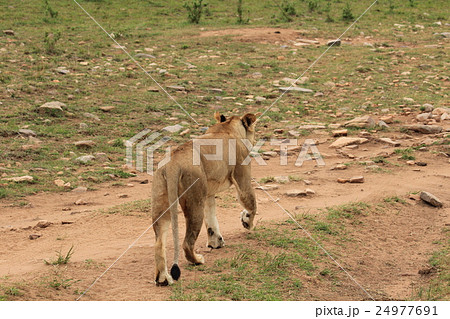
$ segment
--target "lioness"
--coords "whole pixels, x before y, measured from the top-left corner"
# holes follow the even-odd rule
[[[215,199],[215,194],[228,188],[233,184],[236,188],[239,201],[244,208],[241,214],[241,220],[244,227],[251,230],[254,226],[254,220],[256,213],[256,204],[254,192],[251,183],[251,170],[250,163],[243,163],[255,141],[255,135],[256,115],[248,113],[241,117],[233,116],[228,119],[216,112],[215,118],[218,122],[207,130],[205,134],[196,140],[198,144],[193,141],[189,141],[175,149],[171,154],[170,161],[156,171],[153,178],[152,199],[152,215],[156,239],[155,250],[156,274],[156,284],[162,286],[171,284],[180,277],[180,269],[178,265],[179,253],[178,218],[178,203],[180,204],[186,220],[186,231],[183,247],[187,260],[194,264],[204,264],[203,256],[194,252],[194,244],[198,237],[204,218],[208,237],[208,247],[219,248],[224,246],[224,241],[220,231],[216,216]],[[166,249],[167,233],[171,222],[174,242],[174,258],[173,265],[169,275],[166,258]],[[216,139],[221,145],[207,145],[197,146],[208,139]],[[218,149],[222,148],[223,154],[220,159],[211,160],[211,154],[217,154]]]

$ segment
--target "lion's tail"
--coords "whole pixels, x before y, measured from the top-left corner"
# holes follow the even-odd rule
[[[181,271],[178,265],[179,259],[179,251],[180,247],[179,243],[178,220],[178,188],[180,175],[180,169],[176,169],[176,171],[171,174],[167,174],[167,187],[168,195],[169,207],[171,218],[172,230],[174,246],[174,260],[170,272],[171,275],[174,280],[179,280],[181,273]]]

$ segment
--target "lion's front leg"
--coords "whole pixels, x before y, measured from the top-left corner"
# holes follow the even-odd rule
[[[222,236],[220,232],[218,221],[216,215],[216,208],[215,199],[214,195],[207,198],[205,204],[205,225],[207,230],[208,238],[207,246],[211,248],[215,248],[215,249],[223,247],[225,243]]]

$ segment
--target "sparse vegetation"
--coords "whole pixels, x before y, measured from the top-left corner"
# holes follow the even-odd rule
[[[60,252],[62,251],[58,251],[57,253],[57,257],[55,260],[51,261],[44,260],[44,263],[47,265],[64,265],[68,263],[74,252],[74,246],[72,245],[71,247],[65,255]]]
[[[207,3],[203,3],[203,0],[193,0],[191,3],[185,2],[183,6],[187,10],[188,14],[188,21],[195,24],[199,24],[202,16],[202,13],[207,6]]]

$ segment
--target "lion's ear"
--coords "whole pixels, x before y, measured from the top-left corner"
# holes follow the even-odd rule
[[[214,117],[219,123],[224,122],[226,121],[226,117],[225,116],[220,114],[219,112],[215,112]]]
[[[244,126],[247,130],[252,129],[252,127],[255,123],[257,119],[255,115],[251,113],[248,113],[241,117],[241,120]]]

